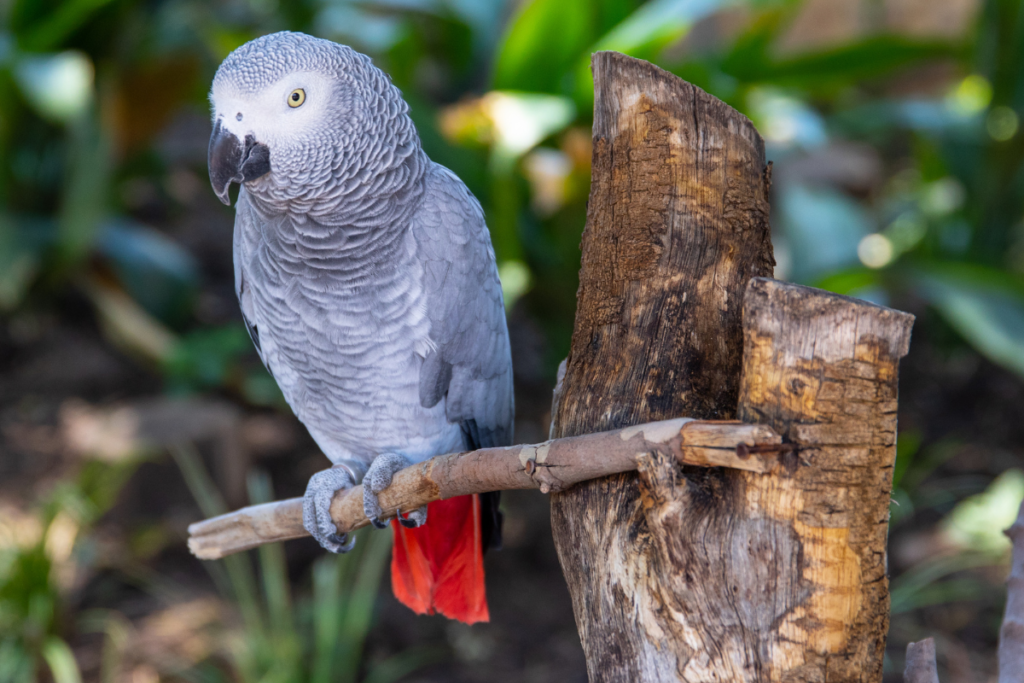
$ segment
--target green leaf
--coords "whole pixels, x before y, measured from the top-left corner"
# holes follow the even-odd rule
[[[533,0],[523,4],[522,9],[512,21],[499,49],[494,71],[493,86],[497,89],[558,93],[562,88],[562,77],[566,70],[591,41],[591,0]]]
[[[73,32],[82,26],[94,12],[111,2],[111,0],[68,0],[59,5],[32,29],[28,31],[20,42],[23,49],[31,51],[43,51],[55,48]]]
[[[87,256],[99,232],[102,218],[106,211],[113,162],[111,144],[97,117],[93,115],[76,121],[71,128],[71,143],[69,153],[69,175],[65,183],[58,218],[58,238],[60,255],[66,265],[72,265]]]
[[[998,476],[984,492],[962,500],[942,522],[942,529],[946,537],[956,545],[966,550],[991,557],[996,562],[1008,555],[1011,547],[1010,539],[1002,532],[1015,522],[1024,494],[1024,474],[1018,469],[1009,469]]]
[[[837,190],[796,184],[781,188],[777,205],[781,228],[791,253],[793,266],[789,279],[805,283],[812,282],[830,272],[851,267],[858,262],[857,247],[862,238],[873,231],[873,221],[862,205]]]
[[[91,59],[85,54],[71,49],[60,53],[25,57],[18,60],[15,66],[14,73],[19,86],[26,99],[41,116],[56,122],[67,122],[83,115],[93,100],[94,78],[94,68]]]
[[[920,432],[911,430],[912,431],[902,431],[898,434],[897,441],[897,449],[896,460],[893,473],[892,485],[894,489],[899,487],[904,475],[918,453],[922,442],[922,437]]]
[[[566,91],[565,75],[600,35],[626,17],[635,4],[626,0],[533,0],[525,3],[511,22],[498,50],[494,69],[493,84],[494,89],[557,93]]]
[[[49,667],[55,683],[81,683],[81,675],[73,654],[67,643],[57,637],[51,636],[45,641],[42,651],[43,657]]]
[[[241,324],[229,324],[224,326],[196,330],[182,337],[164,363],[163,370],[170,383],[176,387],[187,389],[210,388],[222,386],[236,373],[243,358],[253,352],[253,345],[248,333]]]
[[[826,87],[832,89],[840,85],[886,76],[899,69],[922,62],[962,56],[964,50],[961,45],[945,41],[926,41],[909,39],[898,35],[882,35],[830,49],[775,61],[770,60],[732,59],[727,72],[746,82],[769,82],[776,85],[816,90]]]
[[[53,234],[51,222],[0,212],[0,311],[8,312],[18,307],[27,293],[39,270],[43,250],[46,245],[39,239],[31,239],[44,233]]]
[[[852,268],[831,273],[816,281],[813,286],[842,295],[855,296],[858,291],[878,287],[880,283],[880,271],[861,267]]]
[[[593,103],[593,80],[590,68],[590,55],[596,51],[613,50],[635,57],[655,61],[662,49],[683,37],[696,22],[725,7],[738,4],[740,0],[655,0],[644,5],[594,43],[576,64],[574,94],[576,101],[582,105]]]
[[[981,567],[991,566],[992,562],[991,558],[969,553],[962,553],[957,555],[928,558],[893,579],[891,583],[891,612],[895,614],[904,613],[928,604],[938,604],[979,597],[976,592],[962,590],[963,586],[957,583],[961,580],[940,582],[939,580],[952,574]]]
[[[1002,272],[991,269],[943,264],[913,271],[910,276],[916,291],[938,310],[945,320],[965,338],[973,347],[990,360],[1024,377],[1024,296],[1020,288],[1014,286]]]
[[[360,661],[364,642],[369,631],[381,581],[391,549],[392,541],[392,533],[375,533],[371,531],[362,535],[358,541],[364,545],[354,581],[349,588],[347,606],[340,630],[341,639],[344,644],[341,665],[349,669],[354,679]]]
[[[199,268],[191,254],[172,239],[154,229],[127,219],[121,218],[104,222],[97,236],[96,248],[108,260],[120,283],[127,293],[149,313],[167,323],[182,322],[191,311],[199,280]]]
[[[265,599],[267,607],[270,627],[276,633],[278,638],[283,638],[294,631],[294,624],[292,618],[291,599],[286,560],[281,542],[261,545],[258,550]],[[264,471],[252,470],[247,478],[248,490],[251,504],[255,505],[269,503],[274,500],[272,485],[268,476]]]

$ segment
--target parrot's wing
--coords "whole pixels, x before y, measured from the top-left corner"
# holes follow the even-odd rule
[[[249,260],[256,247],[256,236],[263,231],[256,229],[255,221],[259,219],[251,209],[245,191],[241,190],[237,202],[233,241],[233,253],[235,288],[246,328],[265,366],[267,365],[261,346],[254,307],[253,296],[244,266]]]
[[[431,322],[431,346],[421,367],[420,402],[428,408],[445,398],[447,419],[462,426],[469,448],[510,445],[513,437],[513,398],[511,357],[502,294],[489,235],[480,205],[458,177],[436,163],[428,174],[425,197],[412,229],[423,257],[428,316]]]

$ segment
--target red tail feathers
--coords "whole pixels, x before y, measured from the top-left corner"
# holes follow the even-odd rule
[[[427,524],[415,529],[408,529],[393,521],[395,539],[391,567],[393,592],[397,599],[418,614],[441,614],[468,624],[490,621],[485,591],[479,495],[471,495],[433,502],[428,505]]]

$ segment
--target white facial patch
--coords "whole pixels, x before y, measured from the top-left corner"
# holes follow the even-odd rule
[[[265,144],[273,150],[276,145],[285,145],[291,140],[302,137],[307,131],[322,124],[333,96],[333,81],[323,74],[312,72],[299,72],[290,74],[255,94],[240,91],[232,83],[214,83],[210,98],[215,120],[220,119],[222,127],[243,141],[247,134],[253,134],[256,141]],[[287,101],[295,89],[303,89],[306,98],[300,107],[291,107]]]

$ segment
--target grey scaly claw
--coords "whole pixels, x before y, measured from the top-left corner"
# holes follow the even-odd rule
[[[404,518],[400,509],[397,511],[396,516],[402,526],[411,529],[416,528],[425,524],[427,517],[427,507],[423,506],[408,513]]]
[[[382,521],[383,512],[377,496],[389,486],[395,473],[411,464],[405,456],[395,453],[385,453],[376,457],[372,463],[363,480],[364,506],[364,513],[373,525],[379,529],[387,528],[387,521]],[[399,520],[404,524],[400,516]]]
[[[336,526],[330,516],[330,507],[332,499],[337,491],[354,487],[355,483],[350,472],[345,467],[336,466],[317,473],[310,478],[303,500],[303,526],[317,541],[325,549],[333,553],[346,553],[354,547],[355,539],[349,539],[347,534],[339,534]]]

